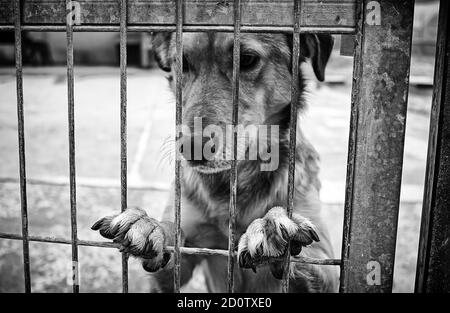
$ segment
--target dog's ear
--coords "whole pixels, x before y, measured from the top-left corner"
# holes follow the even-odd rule
[[[330,57],[334,44],[334,40],[332,36],[328,34],[305,34],[301,35],[300,39],[301,55],[307,58],[310,58],[313,69],[316,76],[319,81],[324,81],[325,75],[325,68]]]
[[[161,69],[167,72],[171,72],[171,62],[169,54],[169,51],[172,34],[171,32],[157,32],[152,34],[152,45],[154,53],[155,59]]]

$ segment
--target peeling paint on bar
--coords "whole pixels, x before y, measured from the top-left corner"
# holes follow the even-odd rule
[[[301,33],[319,33],[342,34],[352,34],[355,32],[355,28],[351,26],[346,27],[340,26],[336,27],[318,26],[306,26],[301,28]],[[241,33],[293,33],[293,26],[241,26]],[[163,25],[143,25],[145,24],[137,26],[134,25],[128,26],[128,32],[149,32],[153,31],[158,32],[176,32],[176,26],[171,24]],[[234,32],[234,26],[206,25],[202,26],[190,25],[183,25],[182,29],[185,32],[206,32],[210,31],[221,32]],[[87,24],[83,25],[73,25],[73,32],[119,32],[121,27],[113,25],[109,26],[101,25],[92,25]],[[24,31],[44,32],[47,31],[58,32],[65,31],[65,26],[48,24],[49,25],[25,25],[20,27]],[[0,31],[10,31],[14,30],[14,25],[0,25]]]
[[[347,251],[343,262],[346,275],[340,290],[347,292],[392,292],[392,286],[401,180],[409,77],[414,4],[413,0],[402,1],[380,0],[382,16],[381,25],[363,24],[362,31],[362,59],[361,68],[357,75],[355,85],[354,104],[357,104],[357,123],[352,131],[356,131],[353,170],[349,172],[352,183],[348,187],[347,210],[351,212],[347,245],[351,248]],[[377,262],[380,266],[379,280],[371,281],[372,262]],[[366,0],[364,4],[364,13],[368,2]]]
[[[302,18],[302,26],[355,26],[355,12],[356,0],[302,0],[303,8]],[[293,0],[262,1],[258,0],[242,0],[242,25],[291,26],[294,22]],[[194,0],[183,0],[185,10],[183,23],[191,25],[228,25],[232,27],[234,23],[234,8],[233,1],[204,0],[200,1]],[[150,24],[175,24],[176,18],[176,0],[160,0],[152,1],[128,0],[129,24],[133,25]],[[27,0],[24,4],[23,24],[65,24],[66,10],[64,2],[52,0]],[[82,10],[81,24],[120,25],[120,3],[116,0],[77,0]],[[10,0],[0,0],[0,24],[12,24],[12,5]]]

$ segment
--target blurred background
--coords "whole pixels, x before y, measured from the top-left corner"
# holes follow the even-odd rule
[[[70,212],[68,176],[67,92],[66,69],[66,33],[24,33],[23,40],[25,130],[28,189],[29,231],[32,235],[70,238]],[[89,228],[97,219],[120,209],[119,58],[119,33],[74,33],[75,47],[75,104],[78,229],[79,240],[103,240]],[[128,205],[144,207],[150,216],[159,218],[166,203],[170,183],[173,177],[173,165],[162,157],[161,145],[174,131],[175,103],[163,74],[154,63],[149,35],[142,33],[128,33],[128,154],[129,188]],[[437,1],[416,1],[410,84],[401,200],[394,281],[394,292],[412,292],[414,288],[415,267],[417,256],[433,79],[435,45],[439,5]],[[350,113],[350,99],[353,58],[340,55],[340,36],[336,36],[335,50],[329,64],[325,83],[317,83],[308,65],[303,68],[310,77],[307,96],[309,107],[301,119],[303,130],[321,155],[321,170],[323,211],[328,222],[337,257],[340,257],[342,234],[345,182]],[[21,233],[17,131],[16,90],[14,58],[14,34],[0,32],[0,232]],[[71,292],[71,246],[67,245],[30,242],[32,292]],[[121,255],[117,250],[91,247],[79,247],[81,292],[121,292]],[[0,239],[0,292],[23,292],[22,241]],[[136,260],[130,260],[130,292],[144,292],[148,290],[146,275]],[[201,270],[197,272],[185,291],[204,291]]]

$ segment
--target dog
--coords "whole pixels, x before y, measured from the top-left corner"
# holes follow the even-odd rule
[[[238,124],[243,125],[276,125],[280,135],[272,144],[277,145],[279,158],[275,169],[268,171],[261,170],[262,159],[251,160],[243,159],[237,160],[237,215],[235,227],[238,265],[235,269],[235,292],[279,292],[284,268],[282,258],[290,247],[291,254],[323,259],[333,257],[332,246],[321,214],[319,170],[319,155],[304,136],[298,123],[295,153],[296,162],[293,216],[289,218],[286,209],[287,199],[289,132],[291,101],[292,61],[293,35],[248,33],[241,35],[240,60],[240,87],[238,109]],[[207,124],[217,125],[220,130],[231,124],[232,120],[233,33],[183,33],[182,121],[188,129],[192,129],[196,118]],[[198,247],[214,249],[228,249],[228,242],[230,161],[217,158],[186,160],[191,152],[181,151],[185,159],[181,167],[181,213],[182,245],[186,247]],[[130,208],[120,214],[104,217],[93,225],[92,230],[99,230],[101,235],[120,244],[120,250],[140,259],[145,271],[152,273],[151,292],[173,292],[173,257],[164,248],[175,243],[174,196],[172,192],[161,222],[149,217],[143,209]],[[289,269],[289,291],[294,292],[337,292],[338,275],[335,267],[291,262]],[[211,292],[227,292],[227,258],[218,255],[204,256],[183,254],[181,260],[181,285],[186,284],[192,276],[195,267],[201,265],[204,271],[207,290]],[[324,81],[325,68],[331,54],[334,41],[332,35],[316,34],[301,34],[300,39],[300,64],[309,60],[318,81]],[[175,92],[176,41],[175,33],[153,33],[152,40],[156,60],[162,70],[167,71],[170,88]],[[177,149],[191,143],[196,148],[204,148],[206,140],[194,141],[192,135],[182,135]],[[305,93],[305,79],[299,69],[299,88],[301,96]],[[248,144],[238,145],[238,153],[248,154]],[[302,96],[298,107],[300,112],[305,108],[305,100]],[[224,147],[225,153],[231,152]]]

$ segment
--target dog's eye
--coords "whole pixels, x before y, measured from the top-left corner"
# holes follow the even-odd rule
[[[253,68],[258,64],[260,59],[259,56],[252,54],[242,54],[240,57],[240,66],[241,70],[249,70]]]

